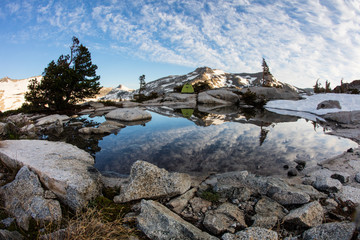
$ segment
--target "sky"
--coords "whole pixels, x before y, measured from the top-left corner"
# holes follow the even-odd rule
[[[91,51],[93,63],[98,66],[97,74],[101,76],[100,82],[102,86],[113,87],[122,84],[131,88],[138,88],[140,75],[145,74],[147,82],[170,75],[182,75],[204,66],[233,73],[262,71],[262,58],[266,59],[272,73],[278,80],[300,87],[312,87],[318,78],[323,85],[327,79],[334,88],[343,77],[345,83],[360,78],[360,0],[101,0],[51,0],[47,1],[35,0],[0,0],[0,78],[7,76],[14,79],[21,79],[40,75],[51,60],[57,60],[61,54],[70,54],[71,37],[75,36]]]

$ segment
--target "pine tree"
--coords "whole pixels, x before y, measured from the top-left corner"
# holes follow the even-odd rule
[[[145,88],[146,83],[145,82],[145,75],[141,75],[139,78],[140,86],[139,90],[139,94],[141,94],[141,93]]]
[[[91,55],[88,49],[80,43],[76,37],[73,37],[73,43],[70,48],[71,50],[70,55],[61,55],[57,61],[51,61],[45,69],[43,73],[43,79],[39,82],[34,79],[30,83],[28,87],[29,91],[25,95],[25,100],[36,108],[47,108],[59,110],[67,108],[76,103],[86,98],[95,96],[101,89],[99,81],[100,77],[96,75],[97,66],[91,63]]]
[[[263,59],[262,63],[263,71],[262,86],[265,86],[267,81],[268,76],[271,75],[270,70],[269,72],[269,68],[264,58]]]
[[[325,86],[325,92],[327,93],[331,93],[330,81],[329,83],[326,79]]]

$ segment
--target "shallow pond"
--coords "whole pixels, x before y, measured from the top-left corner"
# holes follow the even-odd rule
[[[271,113],[266,111],[248,118],[240,113],[221,114],[207,113],[197,111],[193,114],[192,110],[181,111],[164,108],[155,108],[151,110],[152,120],[143,125],[128,126],[117,133],[106,136],[99,140],[98,146],[101,150],[95,153],[95,167],[101,171],[113,171],[123,174],[129,174],[131,166],[136,160],[144,160],[171,171],[194,173],[217,172],[225,172],[239,170],[244,170],[263,175],[285,175],[284,165],[295,167],[295,160],[306,160],[308,166],[341,153],[349,148],[357,147],[356,143],[350,140],[328,135],[323,128],[312,122],[295,117],[288,117]],[[97,118],[96,121],[103,121],[103,118]]]

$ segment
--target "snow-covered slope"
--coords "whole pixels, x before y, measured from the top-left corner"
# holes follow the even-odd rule
[[[27,87],[29,83],[30,80],[35,78],[38,80],[42,79],[42,76],[37,76],[35,77],[34,77],[18,80],[11,79],[7,77],[0,79],[0,111],[5,111],[19,108],[24,102],[24,93],[28,90]]]
[[[234,87],[240,87],[257,86],[261,85],[262,76],[262,72],[254,73],[227,73],[221,70],[212,69],[207,67],[202,67],[196,69],[196,70],[185,75],[172,75],[147,83],[143,92],[143,94],[148,95],[153,92],[160,94],[171,92],[173,92],[175,87],[181,87],[186,83],[190,83],[193,85],[202,82],[206,83],[213,88]],[[138,93],[138,90],[132,92],[132,94],[129,94],[121,89],[115,89],[103,99],[119,99],[120,96],[123,99],[131,98],[134,94]],[[295,88],[287,84],[282,83],[278,81],[271,75],[268,81],[271,86],[275,87],[279,87],[286,86],[290,88]]]
[[[319,119],[318,115],[323,115],[327,113],[335,112],[348,111],[360,111],[360,95],[348,94],[342,94],[328,93],[326,94],[317,94],[310,96],[304,96],[305,99],[296,101],[286,100],[279,100],[271,101],[266,104],[266,109],[273,112],[280,114],[290,115],[302,117],[310,120],[314,120]],[[341,109],[334,108],[332,109],[317,109],[318,104],[327,100],[335,100],[340,102]]]
[[[129,88],[125,86],[120,84],[118,87],[114,88],[107,94],[100,99],[105,100],[111,100],[116,99],[129,100],[133,98],[133,94],[134,90]]]

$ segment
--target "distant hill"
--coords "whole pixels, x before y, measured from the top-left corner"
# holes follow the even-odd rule
[[[240,87],[260,86],[263,77],[262,72],[254,73],[227,73],[221,70],[212,69],[207,67],[201,67],[190,73],[183,75],[172,75],[155,80],[147,83],[142,93],[148,95],[153,92],[155,92],[161,95],[162,94],[174,91],[174,88],[182,86],[186,83],[190,83],[193,85],[200,82],[204,82],[213,88]],[[134,94],[138,93],[138,90],[127,91],[123,89],[115,88],[102,99],[131,99]],[[279,87],[287,86],[291,88],[295,88],[293,86],[277,81],[272,75],[267,78],[268,86]]]
[[[43,77],[42,75],[19,80],[8,78],[10,77],[5,77],[0,79],[0,111],[14,110],[22,106],[23,103],[25,102],[24,95],[28,90],[27,87],[31,79],[36,78],[39,82]],[[108,94],[113,88],[102,88],[99,94],[95,98],[89,99],[85,100],[95,100]]]
[[[0,81],[0,111],[4,111],[16,109],[20,107],[24,102],[24,95],[26,91],[27,93],[27,87],[29,83],[30,80],[35,78],[38,80],[42,79],[42,76],[36,76],[34,77],[17,80],[9,78],[10,77],[1,78]]]

